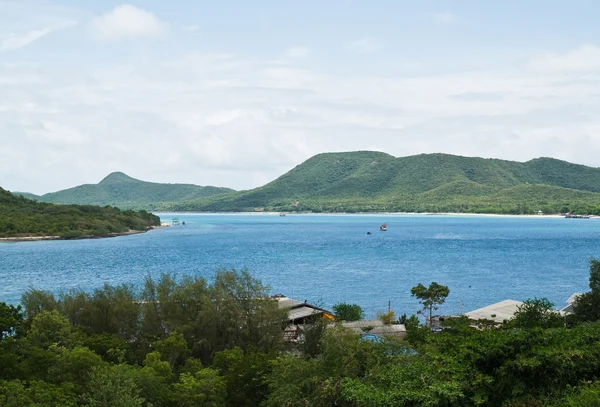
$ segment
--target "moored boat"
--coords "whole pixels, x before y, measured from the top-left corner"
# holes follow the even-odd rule
[[[384,224],[381,224],[380,227],[380,231],[387,231],[387,226],[384,222]]]

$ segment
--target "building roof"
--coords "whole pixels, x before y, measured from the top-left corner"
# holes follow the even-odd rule
[[[295,320],[311,316],[317,314],[321,314],[325,311],[315,309],[308,306],[301,306],[299,307],[290,309],[288,313],[288,319],[291,320]]]
[[[570,304],[574,303],[579,296],[583,295],[583,293],[574,293],[565,301],[569,304]]]
[[[347,328],[365,328],[370,327],[372,328],[382,326],[385,324],[382,321],[377,319],[378,320],[363,320],[347,322],[341,322],[341,325]]]
[[[568,305],[567,305],[559,311],[562,315],[573,314],[574,312],[574,304],[577,298],[578,297],[582,295],[582,293],[573,293],[566,301]]]
[[[523,302],[514,300],[505,300],[464,314],[470,319],[475,320],[483,319],[492,320],[497,323],[501,323],[505,320],[509,320],[513,317],[519,306],[523,305]]]
[[[362,321],[342,322],[341,324],[343,327],[351,329],[353,332],[362,334],[365,333],[362,329],[369,328],[368,334],[374,334],[385,335],[389,334],[398,335],[403,334],[407,331],[403,324],[393,324],[385,325],[382,321],[378,320],[360,320]]]
[[[329,319],[333,319],[334,318],[332,313],[328,311],[308,303],[300,301],[280,295],[272,297],[278,301],[278,307],[284,309],[288,309],[288,320],[293,321],[308,317],[313,315],[322,314]]]
[[[306,304],[304,302],[293,299],[286,297],[277,297],[278,303],[279,308],[292,308],[296,306],[302,305]]]
[[[406,333],[405,325],[401,324],[389,324],[391,325],[386,325],[375,327],[368,332],[370,333],[382,335],[401,335]]]

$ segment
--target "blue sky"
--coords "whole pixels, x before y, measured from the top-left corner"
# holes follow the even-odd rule
[[[306,1],[146,1],[0,0],[0,187],[42,193],[99,180],[112,171],[122,171],[145,180],[250,188],[263,184],[319,152],[376,149],[398,156],[435,152],[519,160],[548,156],[599,167],[600,137],[600,4],[595,1],[501,1],[385,1],[371,2],[352,0]]]

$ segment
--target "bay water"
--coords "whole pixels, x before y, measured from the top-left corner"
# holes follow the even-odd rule
[[[444,314],[465,312],[506,299],[548,298],[560,309],[572,293],[588,290],[589,258],[600,258],[600,219],[580,219],[484,216],[418,215],[347,215],[209,214],[187,214],[159,214],[164,222],[176,217],[186,223],[142,234],[103,239],[6,243],[0,244],[0,301],[17,304],[23,291],[30,287],[58,292],[77,288],[92,290],[105,284],[131,283],[140,288],[146,276],[158,277],[163,273],[203,276],[210,280],[218,268],[247,268],[257,278],[272,287],[272,294],[279,293],[329,309],[337,302],[356,303],[363,307],[368,317],[387,310],[389,301],[397,314],[411,314],[419,310],[418,301],[410,296],[410,289],[418,283],[428,284],[433,281],[449,286],[450,296],[439,311]],[[387,232],[378,231],[381,223],[387,223]]]

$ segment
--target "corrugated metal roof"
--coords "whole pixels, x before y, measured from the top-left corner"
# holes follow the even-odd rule
[[[304,304],[304,302],[293,299],[286,297],[280,297],[282,298],[277,298],[279,308],[291,308],[299,305]]]
[[[397,335],[406,333],[406,329],[404,325],[402,324],[389,324],[391,325],[386,325],[375,327],[371,330],[370,329],[369,333],[376,334],[395,334]]]
[[[470,312],[465,314],[469,319],[474,320],[485,319],[492,320],[498,323],[502,323],[504,320],[508,320],[512,318],[517,310],[517,308],[523,304],[521,301],[511,300],[505,300]]]
[[[383,326],[384,324],[382,321],[378,320],[359,320],[361,321],[344,322],[340,323],[345,327],[350,328],[361,328],[374,327]]]
[[[323,313],[323,311],[317,310],[313,308],[306,306],[300,306],[302,307],[295,308],[290,310],[288,314],[288,319],[291,320],[295,320],[307,317],[312,315],[319,314]]]
[[[570,304],[574,303],[577,298],[577,297],[582,295],[582,293],[574,293],[565,301],[569,304]]]

